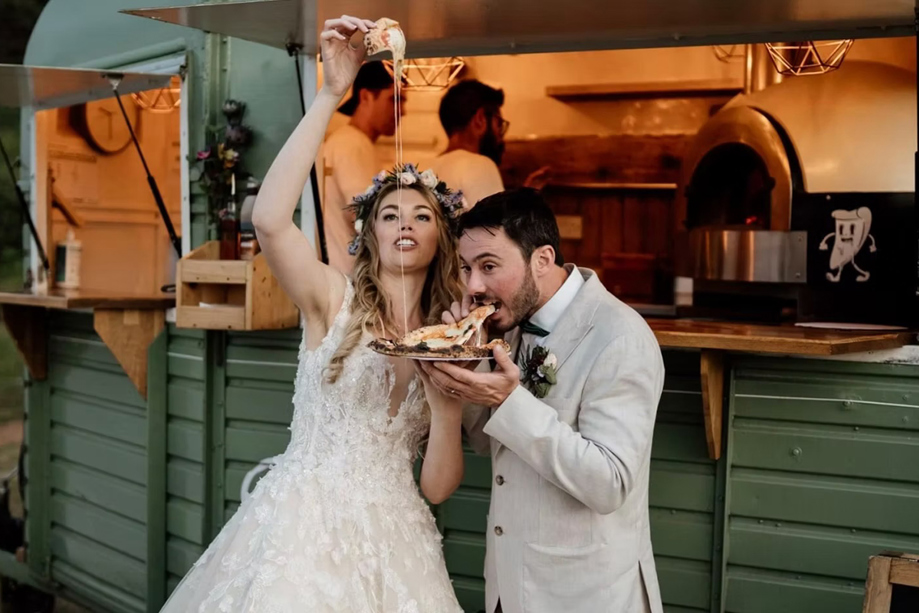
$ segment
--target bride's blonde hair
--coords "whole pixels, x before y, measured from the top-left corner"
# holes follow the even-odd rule
[[[397,184],[388,184],[381,188],[374,201],[370,213],[365,221],[353,268],[352,279],[354,294],[343,340],[333,355],[325,371],[326,380],[331,383],[337,381],[343,369],[345,360],[357,346],[365,331],[372,331],[381,321],[388,330],[395,329],[391,306],[385,294],[381,291],[379,247],[375,231],[376,218],[382,200],[397,189]],[[425,197],[434,213],[438,231],[438,250],[430,264],[421,297],[421,309],[425,316],[425,324],[440,323],[441,314],[450,308],[451,304],[462,296],[459,259],[454,235],[438,201],[428,188],[418,183],[402,188],[415,190]]]

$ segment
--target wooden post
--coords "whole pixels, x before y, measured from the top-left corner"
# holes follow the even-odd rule
[[[162,310],[114,309],[95,309],[94,314],[94,328],[121,365],[142,396],[147,399],[148,349],[165,325],[165,314]]]
[[[705,432],[709,455],[710,459],[717,460],[721,458],[723,407],[724,363],[723,352],[716,350],[710,350],[702,349],[701,354],[701,381]]]

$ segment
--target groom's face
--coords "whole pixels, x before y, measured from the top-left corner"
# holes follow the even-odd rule
[[[502,229],[475,228],[464,233],[459,242],[459,252],[468,293],[479,303],[495,303],[500,309],[487,320],[491,331],[503,333],[511,330],[534,311],[539,301],[539,293],[530,264],[524,258],[519,246],[507,236]]]

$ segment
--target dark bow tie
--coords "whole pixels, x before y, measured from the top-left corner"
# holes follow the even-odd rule
[[[545,337],[549,335],[549,331],[546,330],[534,324],[528,319],[522,321],[519,325],[521,332],[526,334],[526,333],[541,337]]]

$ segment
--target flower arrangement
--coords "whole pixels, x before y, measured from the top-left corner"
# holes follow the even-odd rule
[[[355,197],[348,208],[355,214],[355,222],[354,227],[356,235],[349,247],[349,255],[356,255],[359,248],[361,238],[365,223],[371,212],[374,203],[381,189],[388,185],[397,184],[404,186],[410,186],[420,184],[429,189],[437,200],[448,223],[454,222],[465,207],[465,201],[461,191],[451,191],[444,182],[439,180],[434,172],[430,169],[420,172],[414,164],[407,163],[401,166],[396,166],[392,171],[381,171],[373,180],[372,184],[361,194]]]
[[[537,398],[542,398],[547,395],[551,387],[557,383],[557,357],[546,348],[541,346],[534,346],[523,364],[521,380]]]
[[[251,144],[253,136],[251,129],[241,122],[247,108],[245,103],[231,99],[223,102],[222,113],[226,120],[226,126],[219,128],[211,128],[209,138],[210,146],[196,154],[196,160],[202,167],[199,180],[208,198],[209,217],[212,223],[226,215],[230,201],[235,197],[235,187],[237,182],[246,180],[249,176],[242,163],[241,154]]]

